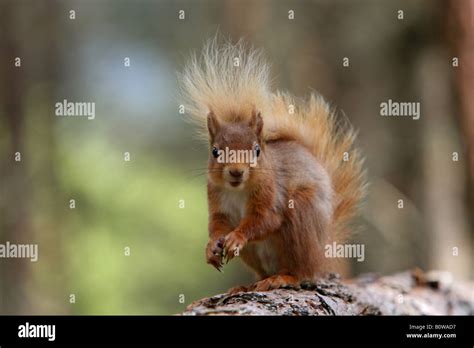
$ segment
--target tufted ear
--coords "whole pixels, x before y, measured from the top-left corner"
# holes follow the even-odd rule
[[[220,126],[214,113],[212,112],[214,111],[209,111],[208,115],[207,116],[207,126],[209,133],[209,134],[211,141],[214,139],[218,131]]]
[[[250,121],[249,126],[253,129],[254,129],[256,134],[258,138],[260,138],[262,133],[263,127],[263,119],[260,112],[258,111],[254,108],[252,112],[251,120]]]

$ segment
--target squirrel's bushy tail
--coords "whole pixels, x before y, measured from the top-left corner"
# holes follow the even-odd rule
[[[242,40],[235,44],[228,42],[219,44],[218,36],[206,43],[200,55],[193,54],[185,66],[184,71],[180,74],[181,100],[185,103],[186,113],[197,126],[201,137],[207,139],[207,130],[206,126],[207,114],[212,110],[221,121],[230,122],[235,122],[246,115],[250,115],[253,108],[257,108],[263,113],[268,105],[271,97],[269,68],[263,58],[262,52],[246,45]]]
[[[251,117],[253,108],[260,111],[264,120],[264,137],[266,141],[282,139],[295,140],[309,149],[328,172],[332,180],[335,199],[332,238],[339,241],[344,240],[347,236],[348,221],[354,216],[358,204],[365,192],[365,184],[362,166],[363,160],[359,152],[354,147],[355,133],[349,125],[338,122],[334,114],[322,97],[312,94],[308,100],[298,100],[287,93],[271,92],[270,83],[269,66],[264,60],[261,52],[245,45],[241,40],[235,45],[228,43],[219,45],[216,38],[206,44],[200,56],[193,55],[181,75],[181,96],[184,100],[187,113],[199,127],[201,135],[207,138],[206,120],[208,112],[212,110],[219,121],[228,122],[244,121]]]
[[[358,150],[354,146],[356,134],[348,122],[338,121],[335,114],[321,96],[313,94],[306,100],[297,100],[289,94],[277,92],[273,97],[273,113],[270,117],[264,118],[264,123],[268,124],[267,140],[286,139],[292,139],[298,141],[310,150],[328,172],[331,178],[335,197],[331,239],[335,241],[345,241],[350,234],[349,225],[351,218],[355,215],[359,203],[365,195],[366,187],[363,165],[363,158]]]

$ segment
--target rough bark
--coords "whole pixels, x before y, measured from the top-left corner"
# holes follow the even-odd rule
[[[474,283],[452,283],[450,274],[445,272],[434,272],[424,273],[419,270],[415,270],[382,277],[372,274],[366,274],[351,280],[343,281],[335,274],[331,274],[313,283],[306,282],[301,284],[301,289],[291,288],[280,289],[267,292],[256,292],[238,293],[233,295],[222,294],[196,301],[189,306],[183,315],[474,315]]]

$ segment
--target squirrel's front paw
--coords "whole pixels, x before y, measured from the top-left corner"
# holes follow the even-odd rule
[[[210,240],[207,245],[206,250],[206,257],[207,263],[212,265],[214,267],[219,271],[221,271],[221,267],[223,266],[222,261],[224,242],[224,237],[214,240]]]
[[[224,248],[224,256],[227,260],[227,262],[231,260],[234,256],[238,256],[240,252],[247,242],[247,239],[243,233],[237,230],[234,230],[225,237]]]

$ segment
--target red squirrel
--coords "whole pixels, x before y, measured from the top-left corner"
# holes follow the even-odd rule
[[[322,97],[313,94],[306,100],[299,100],[286,93],[271,91],[269,67],[260,51],[249,47],[244,42],[219,44],[215,39],[208,42],[200,55],[191,57],[180,77],[182,94],[187,112],[196,123],[209,145],[207,192],[209,216],[209,241],[206,248],[206,262],[220,270],[224,263],[238,255],[257,275],[260,280],[249,286],[238,286],[229,291],[265,291],[285,286],[298,286],[302,280],[311,280],[329,269],[328,259],[324,257],[324,247],[334,241],[343,242],[349,233],[348,224],[365,192],[363,161],[359,151],[354,149],[355,131],[346,124],[337,123],[334,114]],[[247,155],[247,161],[223,154],[230,151]]]

